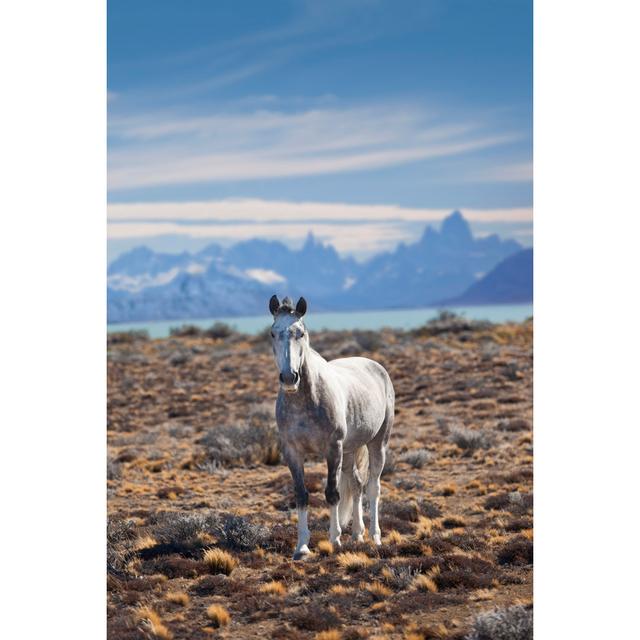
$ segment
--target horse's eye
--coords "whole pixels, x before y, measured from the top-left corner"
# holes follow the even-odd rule
[[[275,334],[272,330],[270,333],[271,333],[271,337],[274,338],[275,338]]]

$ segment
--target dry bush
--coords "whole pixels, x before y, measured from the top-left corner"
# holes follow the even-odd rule
[[[206,610],[207,617],[211,620],[214,627],[217,628],[228,625],[231,619],[230,614],[221,605],[214,604],[210,606]]]
[[[132,520],[117,518],[109,518],[107,522],[107,569],[109,573],[117,575],[127,573],[127,567],[129,563],[135,556],[135,543],[138,537],[135,525]]]
[[[488,449],[492,444],[492,440],[490,436],[484,432],[476,430],[469,429],[462,427],[453,427],[450,433],[449,440],[463,450],[464,450],[466,455],[469,455],[478,449]]]
[[[358,344],[364,351],[373,352],[377,351],[383,347],[385,343],[380,332],[374,331],[353,331],[353,337]]]
[[[131,344],[136,342],[147,341],[149,340],[149,335],[147,330],[131,330],[127,331],[107,333],[107,346],[122,344]]]
[[[434,454],[426,449],[419,449],[417,450],[407,451],[399,457],[399,462],[403,462],[408,464],[415,469],[421,469],[426,464],[430,462],[434,459]]]
[[[147,606],[143,606],[138,609],[136,613],[136,618],[143,627],[150,632],[153,637],[162,640],[171,640],[173,636],[167,628],[162,622],[160,616],[154,610]]]
[[[206,550],[203,556],[203,560],[212,574],[221,574],[230,575],[237,566],[238,562],[235,557],[221,549],[214,548]]]
[[[265,584],[260,587],[260,592],[265,594],[282,596],[286,595],[287,591],[286,587],[283,583],[279,581],[274,580],[270,582]]]
[[[198,326],[186,324],[178,327],[170,327],[169,333],[171,337],[200,337],[202,334],[202,330]]]
[[[397,462],[396,455],[391,448],[386,450],[385,462],[381,473],[381,477],[385,477],[393,474],[396,470]]]
[[[430,501],[422,499],[418,501],[418,506],[421,513],[430,519],[438,518],[442,516],[442,511],[440,507],[436,504]]]
[[[292,616],[291,620],[294,626],[301,630],[314,631],[325,631],[336,628],[341,627],[341,621],[333,611],[328,608],[315,603],[304,606],[300,606]]]
[[[369,566],[374,562],[364,552],[345,552],[338,554],[337,559],[339,565],[346,570],[350,572]]]
[[[518,605],[511,607],[485,612],[476,617],[471,633],[467,636],[465,640],[533,640],[533,609]]]
[[[418,507],[415,502],[388,500],[381,502],[381,506],[380,511],[382,516],[391,516],[400,520],[411,522],[417,522],[419,517]]]
[[[407,589],[413,582],[419,571],[407,565],[400,565],[398,566],[394,566],[384,567],[382,571],[382,575],[386,583],[399,590]]]
[[[498,564],[512,564],[527,565],[533,563],[533,542],[522,536],[518,536],[505,544],[499,551],[497,555]]]
[[[221,544],[235,551],[251,551],[257,548],[267,545],[269,538],[269,530],[265,527],[261,525],[252,523],[247,519],[241,516],[230,515],[225,517],[221,524],[216,525],[215,529],[215,533],[219,539]]]
[[[454,516],[448,516],[442,520],[442,525],[445,529],[449,529],[462,527],[466,527],[466,521],[462,517]]]
[[[186,543],[194,540],[203,533],[214,534],[219,526],[219,521],[217,516],[213,513],[203,514],[198,513],[194,514],[169,512],[164,512],[157,515],[155,524],[153,527],[153,532],[155,536],[160,542],[168,544],[173,543]]]
[[[221,322],[216,322],[209,328],[204,331],[204,335],[210,338],[215,339],[220,339],[224,340],[230,337],[236,333],[233,328],[229,325],[225,323]]]
[[[333,553],[333,546],[330,541],[326,540],[320,540],[316,546],[317,550],[321,556],[327,556]]]
[[[166,593],[166,600],[175,604],[183,606],[187,606],[190,600],[189,596],[185,592],[175,591],[171,591]]]
[[[394,529],[388,533],[384,541],[388,544],[396,544],[394,545],[400,544],[404,541],[404,537],[401,533]]]
[[[393,592],[380,581],[376,580],[370,583],[361,582],[359,586],[360,590],[366,591],[372,595],[376,600],[383,600],[391,596]]]
[[[278,464],[280,460],[279,440],[273,405],[255,405],[250,411],[246,423],[237,425],[223,425],[211,429],[197,442],[205,448],[208,461],[228,466],[258,463],[270,465]]]
[[[416,590],[423,591],[427,591],[433,593],[437,593],[438,589],[435,581],[431,578],[425,575],[417,575],[413,582],[413,586]]]
[[[315,640],[342,640],[342,635],[340,631],[336,629],[329,630],[320,632],[315,635]]]

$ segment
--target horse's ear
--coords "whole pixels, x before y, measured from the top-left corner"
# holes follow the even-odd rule
[[[270,298],[269,305],[269,310],[271,314],[275,316],[280,306],[280,303],[277,296],[275,294]]]
[[[304,316],[307,310],[307,303],[304,297],[300,297],[297,303],[295,311],[296,315],[300,318]]]

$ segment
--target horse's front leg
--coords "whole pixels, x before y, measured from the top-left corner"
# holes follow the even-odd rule
[[[294,560],[299,560],[310,553],[308,545],[310,540],[310,532],[308,526],[308,493],[305,486],[304,479],[304,461],[302,455],[295,450],[285,446],[284,449],[284,456],[290,471],[293,480],[298,519],[297,528],[297,542],[295,551],[293,557]]]
[[[327,465],[328,471],[327,484],[325,492],[325,496],[330,508],[330,530],[329,535],[331,543],[336,546],[341,546],[340,539],[341,531],[339,519],[339,505],[340,495],[338,489],[342,469],[343,451],[343,447],[342,440],[334,440],[331,444],[327,456]]]

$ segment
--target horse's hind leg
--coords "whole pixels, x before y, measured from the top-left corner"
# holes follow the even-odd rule
[[[380,479],[385,462],[386,454],[386,447],[389,437],[393,420],[393,410],[387,412],[384,424],[374,439],[367,445],[369,456],[369,479],[367,485],[367,493],[370,505],[370,535],[375,545],[381,545],[381,531],[379,525],[378,509],[379,505],[380,487]]]
[[[378,505],[380,493],[380,478],[385,461],[385,445],[381,442],[372,441],[368,446],[369,454],[369,471],[370,475],[367,485],[367,491],[370,507],[370,524],[369,531],[374,544],[381,545],[381,531],[379,526],[378,511]]]
[[[362,542],[364,538],[365,525],[364,525],[362,505],[362,497],[364,485],[364,480],[359,470],[358,457],[364,454],[357,452],[353,463],[350,468],[352,474],[351,481],[353,489],[352,535],[352,539],[357,542]],[[363,447],[366,465],[367,449]]]

